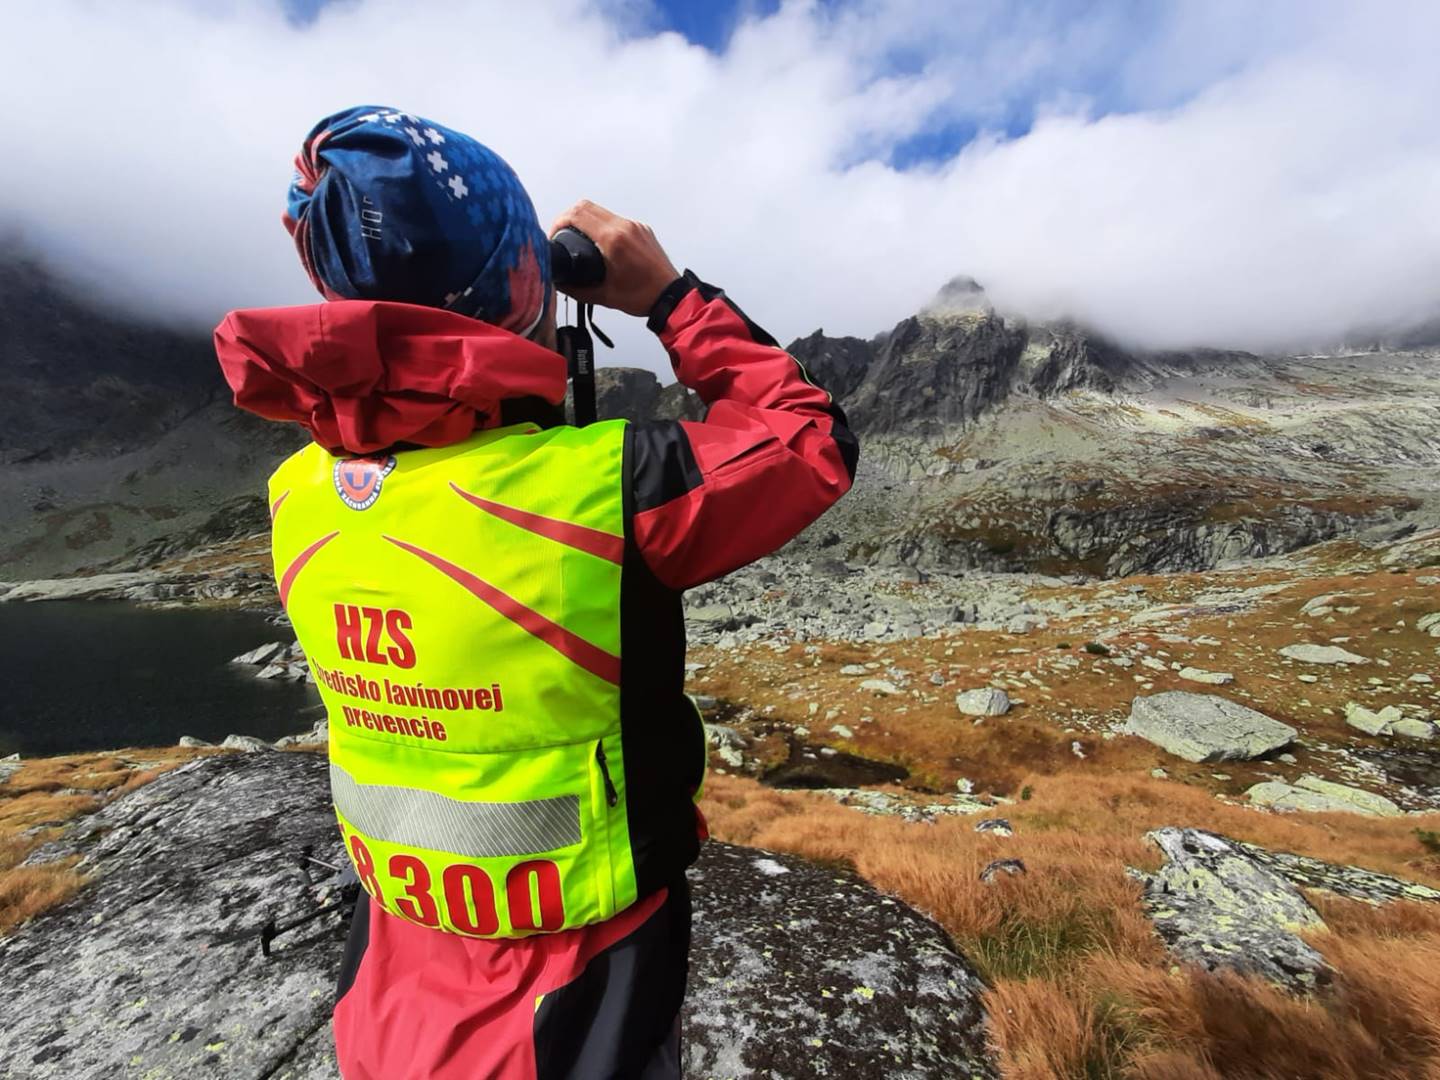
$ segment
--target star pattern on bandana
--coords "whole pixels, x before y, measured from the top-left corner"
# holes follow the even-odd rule
[[[424,118],[396,109],[368,105],[328,119],[316,164],[317,174],[329,167],[365,197],[364,204],[385,205],[385,234],[377,237],[370,219],[357,210],[350,234],[378,259],[364,269],[377,275],[405,272],[406,246],[428,238],[435,229],[464,240],[448,253],[448,262],[432,271],[417,266],[418,273],[429,274],[435,297],[452,310],[508,328],[532,327],[550,279],[541,262],[522,274],[520,264],[544,251],[545,238],[534,218],[534,207],[512,170],[487,147]],[[343,260],[345,237],[337,233],[326,235],[323,262],[307,268],[323,295],[337,297],[362,295],[375,285],[359,274],[351,281],[351,266]],[[307,211],[316,187],[304,185],[305,173],[292,183],[291,209],[298,236],[309,237]],[[387,146],[384,169],[376,168],[374,180],[366,176],[364,155],[341,156],[378,145]],[[427,210],[407,215],[406,200],[428,199]],[[423,193],[401,187],[404,176],[419,182],[428,177]],[[350,147],[343,144],[358,124],[369,127]],[[502,257],[478,259],[477,252],[500,252]],[[407,155],[411,162],[396,172],[397,159]]]

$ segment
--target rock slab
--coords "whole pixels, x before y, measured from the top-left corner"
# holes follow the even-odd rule
[[[1278,810],[1318,812],[1341,812],[1382,817],[1402,816],[1404,812],[1397,804],[1381,795],[1307,775],[1293,785],[1278,781],[1266,781],[1253,786],[1245,793],[1252,803]]]
[[[1164,828],[1146,835],[1166,855],[1166,864],[1146,881],[1144,903],[1160,937],[1181,961],[1213,971],[1221,968],[1259,976],[1298,992],[1306,992],[1329,983],[1334,975],[1322,956],[1299,936],[1298,931],[1323,929],[1324,922],[1295,885],[1226,838],[1200,830]]]
[[[1223,697],[1178,691],[1135,697],[1125,732],[1141,737],[1182,759],[1196,763],[1254,759],[1287,746],[1296,737],[1296,730],[1257,711]]]
[[[1178,673],[1179,677],[1186,680],[1211,685],[1227,685],[1235,681],[1234,673],[1224,672],[1214,672],[1187,666],[1181,668]]]
[[[1355,702],[1349,702],[1345,707],[1345,718],[1348,725],[1369,735],[1376,736],[1392,734],[1393,725],[1404,718],[1400,710],[1392,706],[1387,706],[1377,712],[1369,709]]]
[[[1240,841],[1229,840],[1233,846],[1245,852],[1249,857],[1302,889],[1322,890],[1343,897],[1375,905],[1398,901],[1440,903],[1440,890],[1418,883],[1358,867],[1332,863],[1291,853],[1271,851],[1262,847]]]
[[[789,857],[711,843],[694,875],[695,945],[684,1024],[686,1077],[803,1077],[990,1078],[996,1075],[984,1049],[984,1025],[977,999],[984,987],[937,926],[896,900],[880,894],[851,874],[828,871]]]
[[[31,856],[32,863],[78,855],[92,881],[75,899],[24,926],[0,943],[0,968],[27,1009],[7,1009],[0,1030],[0,1077],[30,1080],[79,1077],[192,1078],[207,1077],[336,1077],[328,1022],[344,937],[333,915],[278,943],[271,960],[263,959],[255,935],[267,918],[293,919],[328,898],[305,886],[296,859],[308,844],[317,858],[339,865],[341,854],[330,804],[325,760],[309,754],[235,754],[207,758],[182,767],[107,806]],[[309,1073],[286,1065],[301,1056],[319,1061]]]
[[[1280,654],[1290,659],[1305,663],[1330,665],[1339,664],[1350,664],[1359,665],[1369,663],[1368,659],[1335,645],[1319,645],[1306,643],[1286,646],[1279,650]]]
[[[342,864],[323,756],[303,752],[217,755],[191,763],[110,804],[31,856],[38,863],[78,855],[92,880],[74,899],[0,940],[0,968],[19,1007],[6,1009],[0,1031],[0,1077],[28,1080],[81,1077],[205,1080],[337,1080],[329,1018],[345,928],[336,914],[276,940],[270,959],[262,957],[256,934],[266,919],[305,915],[334,897],[328,880],[307,886],[297,865],[302,850],[334,866]],[[691,873],[695,908],[690,994],[684,1017],[686,1075],[700,1077],[857,1076],[994,1078],[985,1044],[980,980],[937,925],[850,874],[826,870],[789,857],[711,843]]]

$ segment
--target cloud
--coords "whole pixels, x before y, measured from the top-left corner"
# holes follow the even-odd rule
[[[1427,51],[1440,36],[1440,8],[1424,3],[1192,3],[1096,6],[1081,15],[1060,0],[936,5],[918,0],[785,5],[769,16],[741,14],[726,48],[717,54],[656,30],[657,12],[636,1],[454,4],[428,0],[346,0],[297,23],[276,3],[51,1],[11,12],[0,77],[5,152],[0,155],[0,231],[15,230],[103,297],[174,319],[210,325],[229,307],[308,302],[313,296],[278,220],[292,156],[317,117],[354,103],[393,104],[475,134],[513,163],[547,221],[581,195],[651,223],[676,260],[722,286],[782,341],[814,329],[870,336],[920,307],[946,279],[963,272],[981,281],[999,307],[1040,317],[1069,314],[1134,344],[1280,347],[1337,337],[1359,326],[1400,326],[1434,314],[1440,294],[1440,70]],[[950,155],[897,166],[899,148],[930,131],[975,128],[979,136]],[[616,314],[601,326],[620,330],[621,360],[668,370],[658,346]]]

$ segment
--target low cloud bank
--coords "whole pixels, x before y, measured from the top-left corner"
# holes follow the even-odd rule
[[[943,282],[963,272],[979,280],[996,306],[1037,318],[1071,315],[1133,345],[1288,348],[1414,324],[1436,316],[1440,283],[1440,8],[1425,3],[1175,4],[1143,21],[1106,8],[1079,18],[1057,2],[978,2],[947,12],[918,0],[783,5],[775,15],[740,17],[726,48],[714,53],[654,29],[655,13],[633,3],[455,4],[368,0],[332,4],[303,25],[267,4],[161,2],[117,5],[51,0],[12,18],[0,68],[6,150],[0,157],[0,223],[104,298],[162,317],[209,325],[231,306],[309,302],[313,296],[278,220],[293,155],[312,121],[352,103],[392,104],[471,132],[510,159],[530,188],[544,221],[583,195],[650,222],[679,262],[723,286],[781,340],[815,329],[869,336],[922,306]],[[915,140],[956,128],[979,131],[959,152],[914,159]],[[622,359],[665,371],[666,359],[633,325],[621,332]]]

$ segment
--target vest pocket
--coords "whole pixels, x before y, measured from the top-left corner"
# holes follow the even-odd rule
[[[598,876],[603,879],[597,883],[602,909],[602,917],[609,918],[615,913],[616,899],[614,863],[612,851],[612,814],[619,803],[619,795],[610,772],[603,740],[597,740],[592,758],[591,778],[593,819],[596,834],[594,848],[599,859]]]

